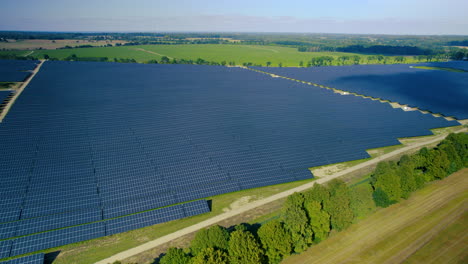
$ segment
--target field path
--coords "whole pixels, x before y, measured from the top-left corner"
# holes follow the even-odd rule
[[[311,188],[316,183],[322,184],[331,180],[348,174],[367,167],[372,166],[382,161],[412,150],[420,148],[424,146],[436,143],[444,139],[448,135],[444,134],[433,138],[427,141],[417,143],[394,151],[362,163],[331,175],[325,176],[317,180],[300,186],[253,202],[232,210],[213,217],[193,225],[180,230],[171,234],[166,235],[133,248],[129,249],[98,262],[95,264],[106,264],[125,259],[166,243],[175,239],[215,224],[229,218],[246,212],[253,209],[286,197],[296,192],[301,192]],[[456,132],[466,131],[466,128],[462,128]]]
[[[25,57],[30,55],[34,53],[34,51],[30,51],[30,52],[22,56],[24,56]]]
[[[41,60],[40,62],[32,72],[32,74],[28,77],[26,81],[22,83],[20,87],[16,90],[15,95],[11,98],[9,102],[5,107],[3,111],[3,112],[0,113],[0,123],[1,123],[18,97],[19,97],[25,88],[39,71],[45,60]]]
[[[163,57],[161,56],[165,56],[170,59],[174,59],[173,58],[166,55],[165,55],[151,51],[146,50],[142,48],[135,48],[134,50],[140,51],[156,55]]]

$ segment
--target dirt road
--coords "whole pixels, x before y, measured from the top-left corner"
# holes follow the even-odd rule
[[[19,88],[9,102],[5,107],[3,111],[0,115],[0,123],[2,122],[5,117],[16,100],[21,94],[25,88],[39,71],[45,60],[41,60],[40,62],[32,72],[32,73],[28,78]]]
[[[170,59],[174,59],[173,58],[162,54],[151,51],[146,50],[141,48],[135,48],[134,50],[140,51],[156,55],[161,56],[165,56]]]
[[[206,220],[173,233],[148,242],[139,246],[127,250],[95,263],[100,264],[106,264],[125,259],[168,242],[180,237],[210,226],[229,218],[267,204],[286,197],[296,192],[300,192],[309,189],[316,183],[322,184],[331,180],[353,172],[366,167],[374,165],[379,162],[418,148],[438,142],[444,139],[448,135],[441,135],[430,140],[402,148],[368,161],[364,162],[352,167],[334,174],[326,176],[317,180],[275,195],[259,200],[258,200],[222,214],[218,215]],[[457,132],[466,131],[465,127]]]

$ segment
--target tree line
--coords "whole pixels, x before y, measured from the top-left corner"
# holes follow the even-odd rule
[[[365,217],[376,210],[376,206],[381,207],[386,207],[409,197],[411,193],[421,188],[428,182],[445,178],[450,174],[464,167],[468,167],[468,135],[463,133],[450,135],[433,149],[422,148],[419,152],[413,155],[403,155],[398,162],[380,162],[367,181],[350,186],[341,180],[334,179],[326,185],[315,184],[311,189],[301,193],[295,193],[287,197],[282,206],[280,216],[261,223],[251,225],[243,224],[228,228],[217,225],[198,231],[191,243],[189,248],[169,248],[166,253],[159,258],[159,264],[214,264],[235,263],[241,264],[278,263],[284,258],[292,254],[303,252],[308,248],[326,239],[332,230],[339,231],[345,230],[357,219]]]

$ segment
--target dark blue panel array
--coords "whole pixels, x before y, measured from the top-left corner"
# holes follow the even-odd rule
[[[11,93],[10,91],[0,91],[0,103],[1,105],[4,101]]]
[[[381,103],[352,96],[340,96],[329,91],[243,69],[214,66],[179,65],[154,65],[49,61],[44,64],[40,71],[24,91],[0,126],[0,173],[2,180],[0,187],[0,222],[7,222],[0,226],[0,236],[6,238],[22,235],[29,235],[14,240],[12,255],[20,254],[92,238],[103,235],[102,223],[78,226],[43,233],[39,232],[108,219],[107,235],[209,211],[205,201],[167,207],[171,205],[234,191],[311,178],[310,167],[369,157],[366,149],[398,144],[398,137],[430,135],[430,128],[443,127],[459,124],[416,112],[404,112]],[[165,208],[128,216],[127,215],[160,207]]]
[[[14,256],[27,253],[46,249],[92,239],[105,236],[105,224],[102,222],[84,225],[57,230],[19,238],[13,240],[11,251],[11,256]]]
[[[44,253],[38,253],[40,254],[36,254],[14,259],[8,261],[0,262],[0,264],[43,264],[44,262]]]
[[[438,70],[429,70],[414,68],[412,66],[431,66],[468,69],[468,62],[443,62],[438,63],[387,65],[366,65],[293,68],[255,67],[260,70],[291,78],[315,83],[343,90],[396,102],[447,116],[453,116],[459,119],[468,119],[468,74]]]
[[[466,71],[468,71],[468,62],[466,61],[451,61],[447,62],[435,62],[427,63],[424,65],[436,67],[451,68],[458,69]]]
[[[34,69],[39,61],[25,60],[0,60],[0,82],[20,82],[25,80],[31,73],[30,71]]]
[[[111,235],[128,231],[165,222],[208,212],[210,211],[206,200],[195,201],[187,203],[145,212],[114,219],[106,221],[106,234]]]
[[[0,241],[0,259],[2,258],[6,258],[10,256],[10,254],[12,242],[11,240],[3,240],[5,241]]]

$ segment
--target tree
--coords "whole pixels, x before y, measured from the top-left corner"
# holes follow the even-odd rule
[[[167,250],[167,251],[165,255],[161,258],[159,263],[162,264],[186,264],[190,263],[191,257],[185,253],[182,249],[172,247]]]
[[[271,64],[271,62],[269,61],[268,62],[267,60],[266,65],[268,68]]]
[[[379,188],[384,192],[385,192],[388,198],[391,203],[396,203],[400,199],[401,195],[401,189],[400,178],[397,174],[396,167],[394,163],[384,162],[380,162],[377,166],[375,171],[371,176],[371,183],[375,191]]]
[[[299,64],[300,67],[303,67],[303,61],[300,61]]]
[[[282,212],[282,220],[284,224],[285,229],[291,234],[291,238],[293,243],[293,248],[294,252],[301,252],[305,250],[312,242],[312,238],[313,234],[312,230],[309,224],[309,220],[307,216],[306,212],[304,208],[304,196],[300,193],[295,193],[287,197],[287,199],[283,205]]]
[[[325,239],[330,231],[330,215],[322,209],[322,206],[320,202],[312,200],[312,201],[305,202],[305,208],[309,218],[309,224],[311,227],[313,234],[313,242],[319,242]]]
[[[162,56],[160,62],[160,63],[165,64],[166,64],[170,63],[170,59],[166,56]]]
[[[314,184],[313,188],[305,192],[304,193],[305,203],[308,203],[312,201],[316,201],[320,203],[323,209],[324,202],[329,200],[330,198],[330,194],[328,190],[325,186],[324,186],[317,183],[315,184]]]
[[[329,187],[330,197],[329,201],[324,204],[324,208],[326,212],[330,215],[331,228],[340,231],[346,229],[353,222],[354,216],[350,206],[351,199],[348,186],[341,180],[334,179],[330,182],[328,186]]]
[[[457,171],[462,168],[463,168],[463,163],[455,148],[453,143],[450,141],[444,140],[446,141],[441,142],[441,143],[438,147],[441,151],[445,152],[450,163],[447,173],[451,174]]]
[[[50,57],[48,54],[44,54],[44,59],[48,60]]]
[[[260,227],[258,231],[258,235],[260,239],[266,254],[269,260],[269,263],[279,263],[285,256],[289,256],[292,250],[292,242],[290,234],[286,230],[283,225],[280,221],[275,219],[264,224]]]
[[[400,178],[401,194],[401,198],[407,199],[413,191],[417,190],[418,188],[418,184],[416,181],[414,169],[409,163],[405,163],[400,165],[398,171],[398,175]]]
[[[427,168],[427,173],[436,179],[442,179],[446,177],[448,175],[448,171],[450,166],[450,162],[448,159],[447,154],[443,151],[436,149],[435,149],[431,151],[431,158]]]
[[[237,264],[255,264],[262,263],[264,259],[264,255],[263,250],[250,231],[243,230],[237,230],[232,232],[230,237],[228,250],[230,263]]]
[[[373,193],[373,200],[374,200],[376,205],[383,208],[387,207],[393,203],[393,201],[391,201],[386,193],[380,187],[376,189],[375,189]]]
[[[278,67],[282,67],[282,63],[281,61],[278,65]]]
[[[207,248],[211,248],[218,249],[227,250],[228,246],[229,234],[226,228],[222,227],[218,225],[216,225],[207,229],[203,229],[198,231],[191,243],[191,249],[193,254],[196,255],[204,249]]]
[[[227,264],[229,263],[228,258],[228,256],[224,251],[211,248],[205,248],[197,255],[193,258],[191,264]]]

